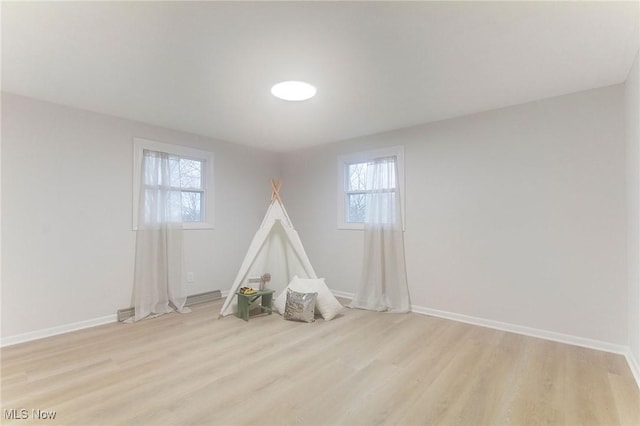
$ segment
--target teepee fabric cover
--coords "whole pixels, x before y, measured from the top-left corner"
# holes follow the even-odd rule
[[[284,290],[294,276],[305,278],[318,278],[306,254],[298,234],[293,226],[278,194],[280,183],[271,181],[274,191],[271,203],[263,220],[250,245],[247,253],[224,303],[220,312],[220,316],[225,316],[237,312],[237,302],[235,294],[241,286],[248,285],[248,278],[259,277],[265,273],[271,273],[271,281],[267,283],[267,288],[275,290],[276,296]]]

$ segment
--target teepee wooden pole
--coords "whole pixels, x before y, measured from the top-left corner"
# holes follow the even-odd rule
[[[279,191],[281,187],[282,183],[281,179],[276,180],[271,178],[270,182],[273,190],[271,198],[271,204],[272,204],[277,200],[282,205],[282,201],[279,194]]]

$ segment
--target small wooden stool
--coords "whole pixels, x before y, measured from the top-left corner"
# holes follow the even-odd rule
[[[270,290],[267,289],[263,290],[258,290],[254,293],[250,294],[244,294],[237,292],[237,316],[248,322],[249,316],[249,311],[250,307],[257,299],[261,298],[260,305],[261,312],[266,312],[270,315],[273,311],[272,306],[272,301],[275,290]]]

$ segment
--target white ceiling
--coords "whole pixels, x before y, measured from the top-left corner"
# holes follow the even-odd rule
[[[621,82],[626,78],[639,46],[639,1],[619,3],[553,2],[336,2],[86,2],[60,3],[2,2],[2,90],[36,98],[272,150],[284,151],[482,111]],[[287,79],[305,80],[318,87],[318,95],[310,101],[289,103],[270,96],[270,86]]]

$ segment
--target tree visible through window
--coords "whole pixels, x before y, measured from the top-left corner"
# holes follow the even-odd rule
[[[214,156],[212,152],[181,145],[170,144],[134,137],[133,146],[133,201],[132,218],[133,229],[137,230],[139,225],[153,225],[163,222],[181,222],[183,229],[214,229]]]
[[[366,163],[358,163],[354,164],[346,164],[347,187],[346,196],[347,215],[346,222],[364,223],[366,200],[365,202],[366,190]]]
[[[365,223],[393,224],[398,219],[404,228],[404,146],[391,146],[378,149],[347,154],[338,156],[337,161],[338,180],[337,221],[338,229],[365,230]],[[392,206],[399,198],[401,215],[399,219],[395,210],[385,206],[378,208],[373,206],[386,204]]]
[[[373,162],[345,163],[345,222],[350,223],[365,223],[367,196],[371,193],[374,186],[371,180],[372,173],[368,173],[368,169],[375,166]],[[384,188],[393,199],[397,189],[397,185],[395,177],[395,161],[392,162],[394,166],[390,175],[386,176],[377,175],[378,182],[384,182],[385,188]]]
[[[204,173],[205,162],[200,159],[185,158],[177,155],[169,154],[167,163],[168,173],[152,172],[161,170],[153,164],[159,161],[163,153],[144,149],[145,221],[153,221],[152,213],[162,206],[152,206],[151,203],[160,203],[166,200],[160,200],[155,195],[159,187],[166,187],[168,191],[168,210],[175,212],[170,219],[177,222],[202,222],[204,216],[205,196]],[[168,176],[168,182],[163,182],[163,176]]]

